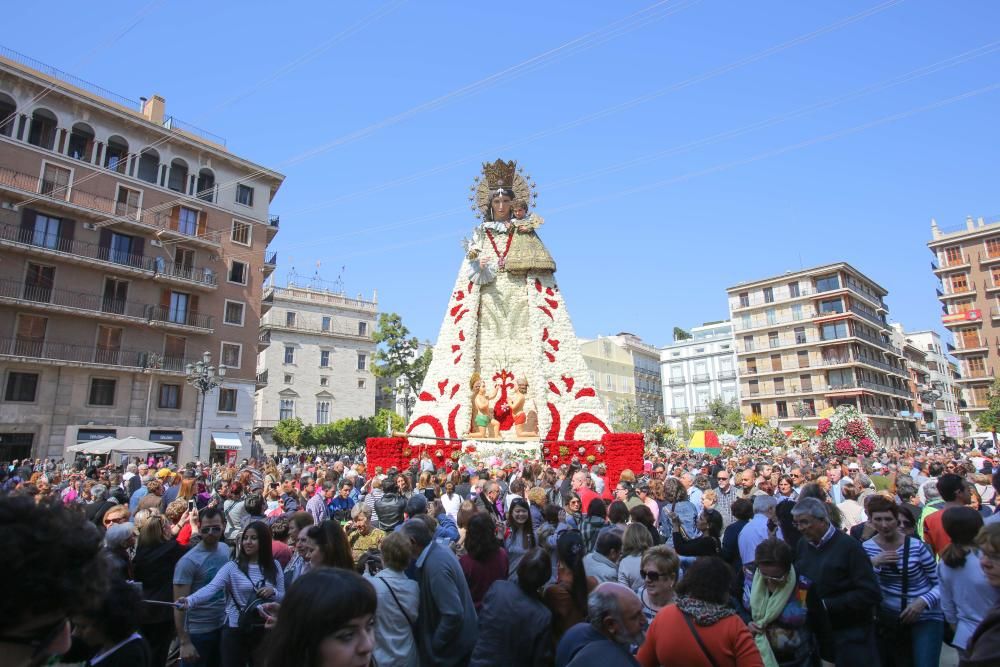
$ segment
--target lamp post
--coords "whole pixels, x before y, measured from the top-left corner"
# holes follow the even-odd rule
[[[936,401],[942,397],[943,395],[941,391],[932,388],[921,393],[921,398],[925,401],[931,403],[931,417],[934,428],[934,435],[935,445],[938,449],[940,446],[940,441],[939,426],[936,417]]]
[[[211,353],[205,350],[201,360],[194,364],[188,363],[185,368],[187,375],[186,382],[201,392],[201,411],[195,448],[195,459],[200,461],[203,436],[204,417],[205,409],[205,399],[208,392],[222,384],[226,373],[226,367],[220,364],[218,368],[211,365]]]

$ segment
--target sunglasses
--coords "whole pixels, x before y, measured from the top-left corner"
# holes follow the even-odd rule
[[[730,479],[728,476],[718,476],[717,479],[719,481],[726,481]]]
[[[763,574],[763,572],[760,572],[761,576],[764,580],[777,583],[784,582],[787,578],[788,574],[787,572],[783,575],[776,577]]]
[[[107,526],[114,524],[122,524],[128,522],[129,516],[123,516],[118,518],[108,519],[104,519],[103,523]]]
[[[221,526],[207,526],[199,529],[200,534],[218,533],[216,532],[221,533],[223,529]]]
[[[652,571],[640,570],[639,574],[642,579],[654,582],[659,581],[661,577],[665,578],[667,576],[657,571]]]

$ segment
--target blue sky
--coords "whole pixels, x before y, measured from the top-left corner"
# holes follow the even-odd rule
[[[1000,5],[990,1],[777,1],[455,2],[400,0],[386,2],[103,2],[55,2],[39,21],[37,6],[20,2],[5,8],[5,45],[133,99],[157,93],[167,98],[167,113],[226,137],[231,150],[287,175],[271,209],[283,222],[272,248],[279,252],[278,284],[293,270],[306,279],[316,271],[331,283],[341,274],[348,294],[378,292],[381,309],[399,312],[416,336],[435,339],[461,256],[459,240],[476,224],[465,197],[481,160],[517,158],[538,182],[542,236],[559,265],[558,278],[580,337],[629,330],[657,345],[669,342],[671,329],[726,317],[726,286],[821,263],[847,260],[889,289],[890,317],[910,329],[941,328],[927,245],[931,216],[944,228],[961,227],[966,215],[1000,218],[995,161],[1000,74]]]

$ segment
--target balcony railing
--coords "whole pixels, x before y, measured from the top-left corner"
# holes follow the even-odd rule
[[[718,374],[719,380],[727,379],[731,379],[736,377],[736,370],[721,370]]]
[[[146,271],[170,277],[178,278],[214,287],[217,283],[214,271],[202,268],[183,268],[166,262],[163,258],[138,255],[83,241],[63,237],[53,234],[7,224],[0,224],[0,241],[35,247],[44,250],[54,251],[94,260]]]
[[[195,234],[189,234],[171,227],[169,211],[154,212],[150,210],[142,210],[119,201],[89,192],[72,183],[67,186],[44,181],[36,176],[15,171],[4,167],[0,167],[0,185],[53,201],[71,204],[107,216],[122,218],[159,230],[172,232],[191,238],[212,242],[216,240]]]
[[[15,337],[0,337],[0,355],[43,360],[59,361],[153,371],[166,371],[183,373],[187,363],[194,363],[195,360],[160,356],[154,352],[111,348],[93,345],[81,345]]]
[[[776,296],[770,300],[765,299],[764,294],[755,295],[744,300],[737,298],[737,302],[733,306],[734,310],[746,308],[754,306],[775,304],[817,294],[816,290],[809,288],[800,288],[798,294],[794,295],[789,294],[781,296]]]
[[[273,266],[277,265],[277,261],[278,255],[277,251],[275,251],[265,258],[265,264],[268,265]]]
[[[872,323],[881,328],[888,328],[886,323],[875,315],[871,314],[856,306],[851,306],[850,311],[855,314]]]
[[[885,306],[881,299],[863,288],[859,283],[847,277],[844,282],[847,289],[875,304],[878,308],[885,309]]]
[[[986,348],[986,343],[977,337],[973,338],[969,338],[956,338],[955,340],[956,344],[954,348],[955,351],[965,351],[975,349]]]
[[[323,328],[309,327],[298,325],[290,325],[284,321],[261,321],[260,327],[267,329],[278,329],[318,335],[347,337],[366,340],[371,340],[371,334],[367,333],[363,334],[359,333],[358,328],[352,328],[337,327]]]
[[[100,294],[79,292],[37,285],[30,285],[22,281],[0,279],[0,297],[89,311],[111,315],[119,315],[144,320],[148,322],[162,322],[206,329],[212,329],[212,316],[202,314],[193,311],[106,297]]]
[[[692,381],[697,383],[702,382],[707,382],[711,380],[711,376],[708,374],[701,373],[703,374],[692,374]]]
[[[268,383],[268,370],[265,370],[256,374],[256,384],[259,386],[266,386]]]
[[[976,286],[973,282],[964,286],[957,287],[951,286],[945,286],[940,298],[948,298],[962,296],[976,295]]]
[[[969,265],[969,259],[962,253],[959,257],[951,258],[944,256],[940,256],[938,262],[939,270]]]
[[[279,227],[280,220],[280,216],[276,215],[269,215],[268,218],[268,224],[270,227],[277,228]]]

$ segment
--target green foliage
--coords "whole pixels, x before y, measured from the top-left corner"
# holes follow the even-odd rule
[[[726,433],[737,435],[743,433],[742,416],[735,401],[726,403],[722,398],[716,398],[709,402],[706,412],[696,416],[693,425],[693,430],[712,430],[718,433]]]
[[[402,431],[406,425],[403,418],[391,410],[383,408],[378,411],[374,418],[376,426],[381,434],[384,435],[391,431],[394,432]]]
[[[302,425],[301,419],[284,420],[275,427],[273,437],[278,444],[288,448],[356,450],[364,447],[367,438],[385,435],[383,430],[379,429],[377,417],[360,417],[358,418],[344,418],[330,424]],[[292,430],[293,426],[298,429],[298,438],[295,442],[287,440],[284,434]],[[289,424],[282,429],[282,442],[277,434],[284,421]]]
[[[692,338],[692,335],[684,329],[675,326],[673,329],[673,340],[675,341],[688,340]]]
[[[613,409],[612,415],[609,415],[611,422],[612,430],[617,433],[638,433],[642,432],[644,424],[644,420],[635,403],[631,401],[620,401]]]
[[[272,430],[272,437],[276,444],[287,449],[298,448],[304,445],[303,438],[305,427],[301,418],[295,417],[295,418],[279,420]]]
[[[996,442],[996,433],[1000,425],[1000,378],[996,378],[988,393],[988,406],[987,410],[979,414],[976,419],[978,430],[991,432]]]
[[[420,344],[416,337],[411,337],[408,328],[403,324],[400,316],[395,313],[381,313],[379,317],[377,329],[373,334],[373,339],[379,346],[374,356],[373,371],[376,376],[392,378],[403,378],[409,387],[415,391],[419,390],[430,363],[432,351],[429,347],[422,354],[418,354]]]
[[[677,444],[677,432],[667,424],[656,424],[650,429],[650,433],[655,444],[660,446]]]

